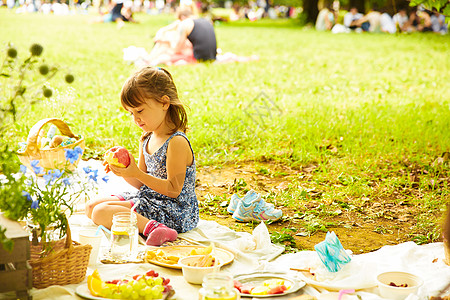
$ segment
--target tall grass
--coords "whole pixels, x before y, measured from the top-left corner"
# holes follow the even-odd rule
[[[289,188],[272,200],[301,213],[301,202],[309,200],[313,190],[325,204],[316,212],[319,219],[337,204],[358,211],[364,208],[364,201],[407,200],[418,208],[419,221],[410,236],[420,243],[436,240],[441,216],[449,197],[450,163],[436,164],[435,160],[450,149],[450,37],[431,34],[390,35],[384,34],[332,34],[299,27],[292,21],[281,20],[252,23],[244,22],[215,24],[218,46],[224,51],[244,56],[259,55],[259,61],[225,64],[201,64],[188,66],[168,67],[176,82],[181,100],[189,106],[190,136],[199,167],[244,161],[254,161],[256,165],[268,160],[282,163],[296,169],[313,166],[312,180],[298,176],[290,179]],[[19,55],[25,56],[31,43],[37,42],[45,46],[44,54],[49,63],[57,62],[66,71],[73,73],[76,79],[69,90],[62,80],[53,80],[50,84],[56,91],[52,99],[34,106],[16,126],[7,141],[14,146],[20,141],[25,140],[31,126],[44,117],[60,117],[67,121],[73,130],[86,138],[87,156],[97,157],[113,145],[122,144],[137,154],[138,140],[141,133],[120,105],[119,94],[122,83],[136,68],[122,61],[122,49],[132,45],[151,50],[153,36],[159,28],[171,22],[174,16],[137,14],[138,24],[128,24],[119,31],[114,24],[89,24],[94,15],[47,16],[39,14],[17,14],[0,8],[0,45],[12,42],[19,50]],[[261,171],[272,176],[283,176],[261,166]],[[410,179],[413,172],[420,174],[418,181]]]
[[[318,165],[328,181],[343,173],[354,178],[373,177],[379,179],[395,175],[398,180],[407,180],[391,169],[400,170],[405,161],[420,166],[428,166],[445,151],[450,152],[450,37],[432,34],[389,35],[385,34],[335,34],[297,27],[294,22],[280,21],[266,21],[254,24],[246,22],[216,24],[217,43],[223,52],[232,52],[242,56],[259,55],[259,61],[225,64],[201,64],[188,66],[168,67],[176,82],[181,99],[189,106],[190,138],[200,165],[217,164],[242,160],[276,160],[298,168],[310,164]],[[47,16],[36,14],[21,15],[0,8],[0,43],[13,42],[23,54],[33,42],[39,42],[45,47],[44,54],[51,62],[57,62],[75,75],[76,79],[71,90],[56,80],[50,83],[58,91],[52,100],[35,106],[16,127],[12,143],[25,139],[30,127],[39,119],[52,116],[65,118],[78,133],[85,135],[89,154],[94,157],[112,145],[121,144],[137,153],[139,130],[121,108],[118,96],[123,82],[134,71],[134,66],[126,64],[122,58],[122,49],[132,45],[151,50],[153,36],[159,28],[171,22],[174,16],[153,16],[142,14],[135,16],[140,24],[128,24],[119,31],[114,24],[89,24],[94,15]],[[448,181],[444,186],[438,202],[442,205],[448,194]],[[255,121],[254,110],[258,109],[266,114]],[[365,192],[353,189],[357,197]],[[444,165],[444,173],[448,175],[448,165]],[[258,97],[262,91],[266,96]]]
[[[324,140],[337,141],[344,156],[361,156],[377,158],[381,156],[410,156],[435,157],[450,148],[449,111],[450,37],[430,34],[401,35],[359,34],[336,35],[306,30],[286,23],[285,27],[263,27],[220,24],[216,29],[219,47],[225,52],[229,51],[244,56],[258,54],[260,61],[237,64],[205,64],[193,66],[170,67],[178,87],[181,99],[190,106],[190,118],[191,138],[200,158],[206,162],[213,156],[226,159],[226,155],[221,155],[222,150],[235,145],[242,146],[241,158],[257,158],[261,156],[276,156],[277,151],[286,147],[292,148],[294,161],[307,162],[315,159],[321,152],[319,147]],[[46,57],[69,69],[76,77],[74,88],[69,93],[61,88],[60,93],[53,102],[34,107],[17,134],[24,135],[35,120],[51,115],[62,115],[87,137],[88,147],[95,149],[102,149],[117,143],[124,144],[135,149],[138,131],[120,108],[118,96],[123,81],[135,68],[122,60],[122,49],[132,45],[143,47],[150,51],[152,44],[151,38],[158,28],[170,22],[173,17],[138,15],[139,24],[130,24],[119,30],[112,24],[88,24],[92,15],[46,16],[37,14],[17,15],[2,9],[1,14],[1,43],[11,42],[25,51],[33,41],[44,45]],[[264,127],[258,126],[242,110],[251,103],[261,90],[282,110],[264,119]],[[246,124],[242,130],[226,130],[236,120]]]

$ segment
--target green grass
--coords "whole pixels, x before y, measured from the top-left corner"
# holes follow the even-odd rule
[[[416,195],[402,195],[419,203],[428,203],[427,212],[439,214],[449,197],[449,164],[432,165],[436,158],[450,150],[450,36],[427,34],[396,35],[376,34],[334,34],[298,27],[291,21],[278,21],[222,23],[216,25],[218,45],[222,50],[244,56],[258,55],[260,61],[228,64],[204,64],[168,68],[176,82],[181,100],[189,106],[190,137],[199,166],[241,161],[277,161],[298,169],[315,164],[313,188],[322,187],[320,197],[325,201],[347,197],[358,199],[365,197],[388,197],[415,184]],[[45,47],[44,54],[48,62],[56,62],[77,77],[69,90],[60,80],[53,80],[50,85],[58,90],[53,100],[35,106],[16,127],[10,140],[13,144],[26,138],[30,128],[37,120],[47,117],[60,117],[69,122],[73,130],[85,136],[89,155],[95,157],[111,146],[121,144],[137,153],[140,131],[120,106],[119,95],[122,84],[135,68],[122,60],[122,49],[133,45],[151,50],[153,36],[160,27],[171,22],[173,17],[138,14],[136,18],[141,24],[128,24],[119,31],[114,24],[88,24],[93,15],[47,16],[36,14],[18,15],[1,8],[0,13],[0,45],[12,41],[23,56],[32,42],[39,42]],[[309,190],[294,182],[286,194],[307,198]],[[422,175],[418,183],[410,182],[408,173],[419,169]],[[271,114],[252,120],[246,112],[255,113],[257,108]],[[295,206],[295,197],[290,204],[287,195],[282,200],[287,205]],[[433,178],[439,185],[432,187],[428,184]],[[254,100],[263,91],[267,97]],[[267,174],[268,170],[261,168],[259,172]],[[242,183],[236,182],[237,190]]]

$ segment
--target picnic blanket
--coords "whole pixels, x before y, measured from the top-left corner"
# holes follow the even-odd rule
[[[309,283],[296,293],[274,298],[278,299],[289,299],[295,296],[305,294],[313,295],[320,299],[338,299],[338,291],[342,289],[353,288],[357,290],[353,295],[345,295],[344,299],[377,299],[381,299],[375,281],[376,275],[384,271],[406,271],[420,276],[425,282],[416,295],[410,295],[407,300],[426,299],[430,296],[436,295],[450,283],[450,267],[444,263],[444,252],[443,243],[433,243],[419,246],[412,242],[383,247],[376,251],[370,253],[355,255],[351,255],[352,260],[337,273],[331,273],[326,271],[321,264],[319,257],[315,251],[303,251],[296,253],[282,254],[284,247],[271,243],[269,233],[264,223],[259,224],[251,233],[234,231],[213,221],[200,220],[198,227],[191,231],[178,235],[184,239],[207,245],[213,242],[218,247],[228,250],[234,254],[234,261],[220,270],[232,275],[253,272],[277,272],[298,280],[302,280]],[[181,270],[167,268],[147,263],[105,264],[99,262],[95,265],[88,267],[87,276],[97,268],[104,280],[110,280],[138,274],[142,274],[151,269],[170,279],[176,293],[173,299],[190,300],[198,299],[198,291],[201,286],[187,283],[182,276]],[[32,289],[31,293],[34,300],[45,299],[81,299],[75,294],[76,288],[87,283],[86,279],[81,283],[62,286],[51,286],[42,290]],[[69,220],[72,231],[72,238],[77,241],[79,230],[98,227],[84,215],[83,208],[84,203],[80,203],[75,214]],[[110,195],[120,191],[133,189],[123,180],[110,173],[108,183],[101,182],[98,194],[103,195]],[[321,276],[319,282],[306,278],[299,272],[290,269],[316,268]],[[79,169],[88,166],[99,170],[99,175],[103,177],[101,162],[93,160],[80,162]],[[103,235],[100,252],[100,256],[109,250],[109,240]],[[145,245],[140,245],[141,249],[146,249]]]
[[[155,66],[160,63],[155,63],[150,54],[142,47],[130,46],[123,49],[123,60],[129,64],[133,64],[137,67],[140,68],[147,66]],[[255,55],[247,56],[240,56],[236,54],[231,52],[227,52],[221,53],[221,49],[218,49],[220,53],[218,53],[214,62],[216,64],[225,63],[254,61],[259,60],[259,56]],[[176,55],[170,54],[171,58],[164,60],[166,65],[180,65],[197,64],[198,62],[192,57],[188,55]],[[155,60],[158,62],[160,60]]]

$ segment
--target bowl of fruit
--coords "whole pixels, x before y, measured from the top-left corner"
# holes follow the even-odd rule
[[[188,282],[194,284],[202,284],[204,276],[209,273],[218,272],[220,269],[220,261],[210,254],[205,255],[198,255],[188,256],[180,259],[178,263],[181,266],[184,279]]]
[[[130,278],[118,279],[103,281],[97,269],[87,278],[87,285],[80,285],[76,290],[76,294],[84,298],[93,299],[99,299],[103,298],[108,299],[142,299],[149,300],[170,299],[175,293],[171,285],[169,285],[170,279],[159,276],[154,270],[150,270],[144,274],[138,274]]]

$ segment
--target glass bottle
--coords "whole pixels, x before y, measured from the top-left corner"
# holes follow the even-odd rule
[[[136,259],[137,255],[138,245],[138,237],[137,218],[135,213],[125,212],[114,213],[113,218],[111,232],[111,255],[113,259],[123,260]]]
[[[199,291],[199,300],[240,300],[240,294],[238,290],[234,288],[233,280],[232,277],[222,273],[210,273],[205,276],[203,280],[202,287]]]

